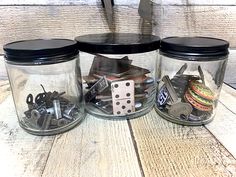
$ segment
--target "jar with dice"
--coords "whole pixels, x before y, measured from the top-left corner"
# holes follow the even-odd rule
[[[156,85],[155,76],[156,62],[160,40],[158,36],[127,33],[106,33],[102,34],[93,34],[75,37],[80,53],[83,82],[85,93],[86,110],[91,114],[101,118],[112,119],[128,119],[138,117],[145,114],[150,111],[153,107],[155,96],[155,89]]]
[[[160,57],[157,63],[157,82],[158,80],[157,94],[155,107],[157,112],[164,118],[175,123],[186,125],[201,125],[206,124],[212,121],[215,114],[218,101],[225,73],[227,61],[229,44],[227,41],[219,39],[206,37],[169,37],[161,40],[160,53]]]
[[[19,41],[7,44],[4,46],[5,56],[5,61],[16,110],[20,126],[28,132],[37,135],[51,135],[64,132],[72,128],[82,121],[85,116],[82,90],[81,77],[77,46],[75,41],[66,39],[37,39],[35,40],[29,40]]]

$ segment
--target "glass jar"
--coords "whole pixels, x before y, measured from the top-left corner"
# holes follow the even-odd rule
[[[186,125],[201,125],[206,124],[213,120],[216,110],[218,100],[224,77],[227,62],[229,42],[219,39],[203,37],[170,37],[162,40],[160,48],[160,57],[157,63],[157,78],[158,82],[156,102],[155,109],[164,118],[175,123]]]
[[[156,36],[127,33],[107,33],[103,34],[93,34],[75,37],[80,51],[82,73],[83,77],[83,85],[85,93],[86,110],[91,114],[101,118],[112,119],[128,119],[138,117],[147,113],[152,109],[155,99],[155,89],[156,85],[155,76],[155,68],[157,56],[157,49],[159,48],[160,38]]]
[[[37,135],[51,135],[64,132],[72,128],[80,122],[85,117],[84,109],[82,88],[80,68],[78,55],[78,51],[75,41],[66,39],[51,39],[47,40],[38,39],[34,40],[18,41],[4,45],[5,57],[5,61],[16,110],[20,126],[28,132]]]

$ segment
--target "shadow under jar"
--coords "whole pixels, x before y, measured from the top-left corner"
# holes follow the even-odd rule
[[[5,61],[16,110],[20,126],[28,132],[37,135],[51,135],[64,132],[76,126],[85,117],[84,109],[81,77],[78,54],[78,50],[76,46],[76,42],[72,40],[62,39],[50,39],[46,40],[41,39],[18,41],[4,45],[5,57]]]
[[[156,102],[155,109],[164,118],[172,122],[185,125],[201,125],[206,124],[212,121],[215,114],[218,100],[224,77],[227,62],[229,42],[220,39],[203,37],[170,37],[162,40],[160,48],[160,57],[157,63],[157,78],[158,82]]]
[[[155,97],[156,84],[155,77],[155,70],[157,55],[157,49],[159,49],[160,38],[152,35],[145,35],[129,33],[106,33],[102,34],[93,34],[75,37],[78,44],[78,47],[80,51],[81,64],[83,79],[83,85],[85,92],[86,111],[91,114],[101,118],[110,119],[129,119],[138,117],[147,113],[153,108]]]

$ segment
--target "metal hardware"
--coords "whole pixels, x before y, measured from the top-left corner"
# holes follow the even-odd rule
[[[143,104],[140,102],[135,102],[135,109],[138,110],[142,108]]]
[[[202,121],[210,117],[212,113],[214,101],[214,93],[210,89],[210,88],[205,85],[204,74],[201,66],[198,66],[198,71],[199,75],[187,75],[183,74],[187,67],[186,62],[179,70],[174,77],[170,81],[169,76],[163,76],[162,80],[164,84],[159,91],[157,97],[157,104],[160,109],[165,112],[174,117],[179,119],[183,119],[187,121]]]
[[[32,128],[41,130],[45,130],[57,128],[65,125],[71,122],[76,119],[76,114],[78,111],[76,104],[72,104],[67,98],[61,97],[66,93],[64,92],[60,93],[56,91],[50,92],[46,92],[43,86],[41,85],[43,89],[44,93],[38,93],[35,98],[35,100],[34,101],[33,96],[34,95],[30,94],[26,97],[26,102],[28,106],[28,110],[24,112],[25,116],[25,123]]]
[[[198,71],[199,73],[203,84],[205,85],[205,81],[203,72],[200,65],[199,67],[198,65]]]
[[[191,114],[192,110],[193,110],[191,105],[188,103],[179,102],[177,103],[176,103],[170,106],[169,110],[168,108],[168,113],[171,115],[178,117],[182,116],[183,114],[186,118],[187,117]]]
[[[144,84],[153,84],[154,83],[154,79],[151,77],[149,77],[144,80]]]
[[[60,105],[60,101],[58,100],[53,100],[54,113],[56,118],[57,119],[63,118],[62,117],[62,115]]]
[[[114,0],[102,0],[102,4],[105,9],[104,11],[108,25],[110,30],[112,31],[114,30],[113,27],[113,23],[114,25],[113,20],[113,16],[114,16],[113,12]]]
[[[170,98],[172,104],[178,102],[178,97],[173,86],[172,86],[171,82],[169,78],[169,75],[168,77],[167,75],[163,77],[162,80],[164,82],[170,97]]]
[[[97,83],[93,85],[85,95],[85,100],[86,102],[90,101],[94,98],[95,98],[98,93],[100,93],[108,87],[108,83],[105,76],[103,77],[96,82]]]

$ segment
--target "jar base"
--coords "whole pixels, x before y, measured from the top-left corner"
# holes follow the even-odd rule
[[[214,116],[214,115],[209,119],[207,119],[203,121],[194,122],[188,121],[177,119],[175,117],[168,115],[167,115],[158,109],[157,106],[154,106],[154,107],[156,111],[161,117],[162,118],[163,118],[173,123],[182,125],[191,126],[200,126],[205,125],[209,123],[213,120]]]
[[[146,108],[135,112],[135,113],[127,115],[121,116],[109,115],[99,114],[98,115],[96,111],[92,111],[94,110],[94,106],[91,110],[91,106],[88,107],[87,106],[85,110],[90,114],[96,117],[96,118],[110,120],[121,120],[134,119],[142,116],[146,114],[152,110],[153,108],[153,104],[150,105],[150,106]]]
[[[43,136],[54,135],[58,134],[63,133],[70,130],[81,123],[85,118],[86,117],[86,113],[83,114],[75,120],[74,121],[70,123],[65,126],[59,128],[48,130],[38,130],[32,129],[26,126],[20,122],[19,123],[20,127],[26,131],[28,133],[39,136]]]

